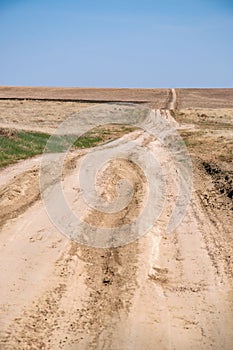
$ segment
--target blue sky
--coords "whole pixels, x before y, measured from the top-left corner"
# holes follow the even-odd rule
[[[69,0],[65,1],[53,0],[0,0],[0,85],[49,86],[117,87],[233,87],[233,0],[165,0],[161,1],[151,0]]]

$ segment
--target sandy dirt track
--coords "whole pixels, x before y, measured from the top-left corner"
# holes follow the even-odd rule
[[[1,191],[4,202],[0,203],[3,208],[7,206],[15,208],[7,219],[2,221],[0,240],[0,274],[1,278],[0,299],[0,349],[6,350],[19,349],[65,349],[69,350],[96,349],[116,350],[193,349],[233,349],[233,335],[232,330],[233,316],[232,266],[228,258],[230,238],[226,234],[226,229],[222,220],[217,218],[213,221],[214,214],[204,206],[198,191],[194,188],[191,202],[183,221],[173,234],[167,235],[165,231],[168,217],[177,194],[177,173],[168,153],[158,142],[143,131],[135,131],[121,138],[121,143],[132,140],[148,148],[160,161],[165,174],[167,187],[166,205],[158,221],[144,237],[126,246],[112,249],[96,249],[82,246],[61,235],[49,220],[44,207],[39,197],[38,178],[38,160],[28,160],[12,167],[10,172],[2,171]],[[76,176],[83,154],[75,152],[67,163],[63,186],[65,193],[75,211],[83,205],[76,181]],[[134,187],[138,188],[136,200],[128,213],[133,215],[143,203],[145,187],[141,174],[136,172],[133,182]],[[110,163],[106,171],[117,177],[121,166],[124,175],[132,179],[130,163],[125,162],[117,164]],[[90,222],[97,219],[95,212],[87,212],[86,220]],[[18,209],[25,193],[29,193],[23,210]],[[111,185],[107,187],[109,197],[114,196],[114,189]],[[163,111],[164,117],[172,121],[172,117],[170,111]],[[99,180],[99,186],[105,190],[104,175]],[[173,120],[173,126],[183,127]],[[100,220],[104,226],[106,220],[102,216]]]

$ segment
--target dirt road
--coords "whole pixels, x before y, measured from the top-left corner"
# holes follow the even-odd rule
[[[177,196],[177,173],[168,153],[158,141],[143,131],[135,131],[121,138],[120,143],[126,143],[133,140],[138,144],[148,148],[159,160],[165,174],[167,190],[165,206],[158,220],[146,235],[130,244],[122,247],[107,249],[97,249],[83,246],[71,241],[60,233],[50,221],[41,200],[37,198],[29,207],[2,226],[0,238],[0,274],[1,278],[0,299],[0,349],[65,349],[69,350],[96,349],[116,350],[193,349],[233,349],[233,308],[232,269],[225,259],[228,253],[228,241],[224,239],[224,227],[221,221],[213,223],[211,215],[205,210],[194,187],[191,201],[183,221],[174,232],[168,235],[165,230],[172,207]],[[119,161],[112,164],[105,170],[118,177],[120,167],[125,177],[130,177],[135,188],[137,197],[127,213],[128,217],[138,211],[143,203],[145,186],[138,181],[144,179],[138,171],[133,177],[131,163]],[[72,166],[68,167],[63,183],[63,189],[73,209],[79,211],[82,202],[76,179],[77,174],[83,154],[73,154]],[[14,186],[23,180],[22,162],[18,169],[14,166]],[[104,216],[100,218],[96,217],[94,212],[89,212],[85,219],[90,222],[99,220],[102,225],[109,224]],[[30,181],[24,184],[37,191],[38,176],[31,176]],[[99,180],[100,189],[106,190],[103,173]],[[107,188],[109,197],[114,196],[115,189],[110,184]],[[5,198],[5,202],[14,206],[14,196]],[[5,185],[12,186],[12,178],[8,178],[5,172]],[[217,255],[215,247],[220,241],[222,246]],[[31,165],[36,172],[38,165],[32,159]],[[30,170],[30,160],[25,165],[25,172]],[[170,113],[165,111],[164,118],[172,119]],[[19,191],[25,191],[25,188],[15,187]],[[175,127],[180,126],[173,120]]]

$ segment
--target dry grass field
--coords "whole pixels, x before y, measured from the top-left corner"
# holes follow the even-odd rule
[[[94,105],[93,103],[79,102],[72,102],[50,101],[28,100],[0,100],[0,127],[5,128],[14,128],[22,130],[39,131],[43,132],[52,133],[56,129],[59,124],[74,113],[78,112],[83,109],[88,107]]]

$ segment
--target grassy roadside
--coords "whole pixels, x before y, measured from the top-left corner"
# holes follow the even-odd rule
[[[178,131],[185,142],[193,162],[194,176],[196,189],[200,191],[200,196],[205,204],[211,208],[222,209],[230,213],[233,209],[233,122],[233,109],[207,110],[202,110],[188,109],[186,110],[173,110],[173,116],[183,127]]]
[[[17,132],[13,130],[0,129],[0,167],[4,167],[21,159],[25,159],[42,153],[48,139],[49,135],[41,133]]]
[[[32,132],[20,131],[5,129],[0,129],[0,168],[11,164],[16,162],[16,161],[32,157],[43,153],[45,147],[47,142],[51,135],[46,133]],[[128,126],[120,125],[111,125],[107,126],[101,127],[92,130],[78,139],[74,144],[74,148],[88,148],[96,146],[104,142],[112,140],[121,137],[122,135],[132,131],[134,129]]]
[[[232,140],[233,132],[233,109],[223,110],[225,109],[215,110],[175,110],[172,112],[173,116],[184,128],[178,131],[184,140],[191,154],[197,156],[205,161],[207,161],[219,163],[224,162],[226,166],[232,164],[233,156],[233,144]]]

